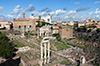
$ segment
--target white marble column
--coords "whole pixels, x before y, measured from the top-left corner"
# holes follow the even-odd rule
[[[42,66],[43,62],[43,47],[41,42],[41,66]]]
[[[50,61],[50,42],[48,42],[48,64]]]
[[[44,48],[45,46],[44,53],[45,51],[44,60],[45,58],[44,63],[45,65],[46,63],[46,59],[47,61],[46,54],[46,43],[44,43]]]
[[[41,37],[41,33],[40,31],[40,35]]]

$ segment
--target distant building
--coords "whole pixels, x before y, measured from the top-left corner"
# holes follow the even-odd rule
[[[56,22],[55,20],[53,23],[54,25],[58,23]]]
[[[58,28],[59,27],[62,26],[62,22],[60,21],[60,17],[57,23]]]
[[[87,22],[86,25],[88,26],[95,25],[95,23],[93,22]]]
[[[94,20],[92,19],[86,19],[86,22],[94,22]]]
[[[13,21],[14,30],[17,30],[21,32],[24,30],[26,32],[36,30],[36,24],[35,19],[28,19],[30,18],[26,19],[25,17],[25,13],[23,11],[23,18],[15,18]]]
[[[7,30],[13,29],[12,28],[12,22],[10,21],[6,21],[0,20],[0,29],[5,28]]]
[[[53,26],[53,33],[52,31],[53,35],[55,33],[59,33],[59,27],[57,26]]]
[[[70,25],[74,25],[74,22],[71,20],[69,24]]]
[[[83,26],[87,25],[86,24],[85,22],[78,22],[78,27]]]
[[[62,39],[67,38],[68,39],[73,38],[73,28],[70,26],[62,26],[60,27],[59,28],[59,33]]]
[[[67,25],[69,23],[65,22],[62,22],[62,25]]]
[[[44,25],[46,26],[42,26],[40,29],[40,36],[49,36],[49,35],[51,31],[51,29],[49,25]]]

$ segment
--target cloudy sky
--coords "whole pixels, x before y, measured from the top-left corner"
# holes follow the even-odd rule
[[[24,11],[26,14],[26,18],[28,18],[31,14],[35,14],[33,15],[37,17],[40,16],[45,16],[49,14],[53,15],[52,16],[53,21],[56,20],[60,19],[59,18],[63,21],[71,21],[69,20],[78,21],[83,21],[87,19],[91,18],[95,20],[100,20],[100,0],[0,0],[0,20],[7,20],[11,21],[15,18],[22,18],[22,12]]]

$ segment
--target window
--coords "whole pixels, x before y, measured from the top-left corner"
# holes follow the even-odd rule
[[[19,27],[20,28],[21,28],[20,24]]]
[[[33,27],[31,26],[30,24],[29,28]]]
[[[50,21],[50,19],[47,20]]]
[[[23,27],[26,28],[26,25]]]
[[[68,31],[68,29],[65,30]]]

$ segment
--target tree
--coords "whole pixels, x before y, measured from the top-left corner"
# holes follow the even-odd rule
[[[58,34],[60,33],[56,33],[51,36],[56,37],[59,42],[61,39],[60,35]]]
[[[41,18],[41,16],[39,16],[39,21]]]
[[[9,42],[9,41],[8,37],[4,34],[3,35],[0,31],[0,57],[7,58],[9,58],[13,56],[14,45],[13,47],[12,42]]]
[[[91,29],[90,29],[86,32],[91,32]]]
[[[91,24],[89,27],[88,25],[88,28],[92,28]]]
[[[97,28],[98,27],[94,25],[93,28]]]
[[[100,32],[100,28],[97,28],[96,32],[97,31],[98,34]]]

